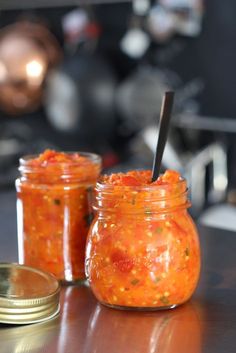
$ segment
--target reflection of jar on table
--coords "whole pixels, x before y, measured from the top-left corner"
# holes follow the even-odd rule
[[[110,310],[98,304],[93,316],[90,320],[90,324],[88,330],[89,343],[88,352],[95,352],[100,353],[110,351],[111,341],[112,343],[112,353],[127,352],[127,346],[130,353],[156,353],[160,352],[165,353],[198,353],[202,352],[202,339],[203,329],[200,314],[194,303],[189,302],[173,311],[167,311],[147,313],[119,311],[117,310]],[[104,339],[104,333],[106,333],[106,339]]]
[[[17,198],[18,236],[19,262],[45,270],[52,273],[59,279],[63,281],[84,280],[84,261],[85,243],[91,215],[89,200],[93,187],[100,172],[100,157],[96,155],[87,153],[63,153],[49,150],[38,156],[27,156],[19,160],[21,176],[16,182]]]
[[[60,300],[61,305],[60,320],[60,324],[58,328],[59,332],[57,340],[53,342],[51,346],[47,347],[47,352],[54,352],[61,353],[76,352],[91,353],[86,349],[87,341],[85,338],[87,335],[89,322],[94,312],[97,303],[88,286],[64,286],[61,291]]]
[[[151,178],[151,171],[144,172],[130,172],[126,174],[115,174],[109,177],[105,176],[96,186],[96,201],[97,216],[90,230],[88,238],[86,258],[86,271],[92,289],[98,300],[102,303],[113,307],[151,310],[166,308],[172,308],[187,301],[194,291],[198,281],[200,266],[200,252],[197,232],[192,220],[187,211],[189,204],[187,198],[186,181],[181,178],[177,172],[168,171],[155,183],[147,183]]]

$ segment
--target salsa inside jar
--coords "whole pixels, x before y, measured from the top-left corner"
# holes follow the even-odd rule
[[[69,153],[47,150],[38,156],[26,156],[20,160],[20,167],[21,177],[16,180],[17,198],[18,236],[19,262],[53,273],[59,280],[66,281],[82,280],[85,278],[84,269],[85,246],[88,229],[92,217],[91,200],[93,189],[100,172],[100,156],[88,153]]]
[[[90,229],[87,243],[86,258],[86,273],[93,292],[99,301],[104,304],[112,307],[125,308],[149,309],[172,308],[187,301],[195,289],[198,281],[200,269],[200,250],[198,236],[195,225],[187,211],[188,206],[186,182],[177,171],[168,170],[151,184],[151,171],[134,171],[103,176],[96,186],[96,204],[97,216]]]

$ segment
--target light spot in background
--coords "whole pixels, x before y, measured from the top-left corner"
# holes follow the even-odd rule
[[[37,60],[32,60],[26,64],[26,72],[29,79],[30,83],[35,84],[39,84],[42,82],[45,69],[43,64]]]
[[[2,82],[6,81],[7,75],[7,70],[4,64],[0,61],[0,83],[4,83]]]

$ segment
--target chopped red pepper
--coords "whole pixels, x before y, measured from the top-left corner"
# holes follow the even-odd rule
[[[134,171],[103,176],[96,188],[99,201],[98,217],[90,231],[88,238],[87,261],[88,277],[93,291],[97,298],[103,303],[114,306],[152,308],[175,306],[184,302],[192,295],[198,280],[200,268],[200,251],[197,231],[186,209],[188,205],[186,197],[186,182],[177,171],[168,170],[155,181],[151,183],[151,171]]]
[[[91,211],[88,203],[91,190],[95,183],[100,171],[100,163],[91,161],[88,156],[86,157],[77,153],[70,153],[58,152],[51,150],[47,150],[36,158],[27,159],[21,173],[25,174],[24,167],[27,169],[26,178],[18,179],[17,183],[18,199],[23,206],[23,212],[18,215],[22,218],[23,230],[22,228],[23,248],[23,262],[28,265],[41,268],[46,271],[53,273],[58,279],[71,281],[85,278],[84,269],[85,245],[89,224],[92,217]]]

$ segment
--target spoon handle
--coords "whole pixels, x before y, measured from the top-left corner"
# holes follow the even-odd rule
[[[174,101],[174,92],[172,91],[167,91],[164,96],[162,100],[162,104],[160,116],[160,123],[159,132],[156,150],[153,163],[152,174],[152,182],[153,182],[158,178],[160,171],[163,154],[167,138],[169,128],[169,124],[171,116],[172,109]]]

